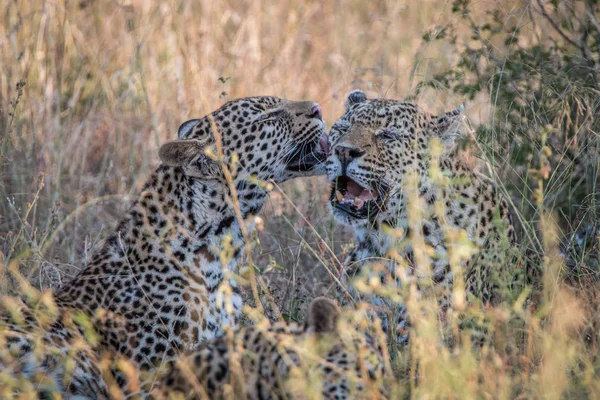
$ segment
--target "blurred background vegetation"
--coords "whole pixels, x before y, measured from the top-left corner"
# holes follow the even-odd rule
[[[538,266],[543,274],[563,249],[568,265],[552,267],[552,290],[544,294],[545,306],[527,312],[513,304],[501,309],[521,322],[503,333],[516,336],[523,345],[516,353],[500,352],[477,359],[458,357],[435,370],[442,388],[429,394],[444,396],[460,388],[466,397],[500,393],[538,396],[565,393],[570,397],[593,396],[600,382],[596,377],[599,303],[595,300],[598,247],[600,59],[600,4],[596,1],[387,1],[220,1],[56,1],[6,0],[0,8],[0,267],[15,262],[38,289],[57,287],[81,268],[99,241],[112,229],[156,164],[158,144],[174,138],[180,122],[205,115],[229,99],[260,94],[319,101],[329,126],[342,114],[346,93],[358,87],[371,96],[413,100],[435,114],[465,102],[469,121],[462,144],[466,155],[480,165],[480,171],[495,180],[511,201],[521,234],[523,251],[547,256]],[[332,274],[352,245],[352,233],[334,223],[327,210],[328,185],[324,176],[291,182],[274,191],[264,211],[265,228],[260,234],[255,258],[282,313],[290,320],[301,320],[307,301],[320,294],[333,295],[336,290]],[[14,293],[10,279],[0,277],[0,293]],[[338,262],[324,250],[325,244],[334,249]],[[496,321],[513,320],[503,313]]]

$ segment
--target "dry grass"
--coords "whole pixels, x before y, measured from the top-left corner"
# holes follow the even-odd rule
[[[416,2],[378,1],[289,1],[276,3],[243,1],[64,1],[46,2],[11,0],[0,4],[0,267],[17,261],[23,274],[39,289],[55,287],[75,274],[98,242],[112,229],[147,176],[158,164],[158,144],[175,137],[178,125],[187,119],[204,116],[227,100],[250,95],[269,94],[294,99],[311,99],[321,103],[328,126],[342,113],[345,94],[359,87],[371,95],[401,99],[411,94],[419,82],[455,61],[455,54],[440,43],[422,44],[422,33],[453,18],[448,2],[437,0]],[[396,370],[411,370],[401,378],[396,393],[426,398],[535,397],[596,397],[599,382],[596,376],[597,301],[582,300],[580,295],[559,285],[557,258],[550,252],[557,246],[548,238],[548,261],[543,306],[537,311],[515,302],[490,311],[475,307],[472,314],[484,315],[498,331],[497,347],[475,351],[468,345],[453,349],[439,348],[439,323],[427,309],[431,304],[413,305],[431,318],[415,327],[422,337],[411,345],[411,360],[404,353],[396,357]],[[337,289],[331,275],[339,263],[323,249],[323,240],[342,261],[352,242],[351,232],[335,224],[326,209],[327,183],[323,177],[287,183],[281,191],[275,190],[263,213],[267,222],[259,237],[255,260],[280,309],[288,320],[302,320],[307,302],[319,295],[335,296]],[[450,109],[465,100],[446,92],[423,91],[416,100],[433,112]],[[475,123],[486,120],[489,102],[484,99],[468,104],[469,115]],[[0,277],[0,293],[14,293],[16,288],[10,279]],[[26,81],[21,95],[15,86],[20,80]]]
[[[450,14],[444,1],[405,5],[390,1],[377,3],[289,1],[277,5],[239,2],[192,2],[170,1],[152,4],[144,1],[118,2],[48,2],[11,1],[0,10],[4,22],[0,27],[0,56],[2,63],[0,94],[2,145],[0,220],[0,244],[5,264],[17,255],[27,264],[23,272],[41,289],[70,278],[84,262],[96,242],[112,229],[143,182],[158,162],[157,151],[159,144],[175,136],[177,127],[184,120],[205,115],[230,99],[251,95],[270,94],[293,99],[312,99],[322,104],[326,121],[330,124],[342,113],[344,96],[353,88],[362,88],[372,95],[403,98],[420,79],[418,75],[440,63],[446,65],[452,61],[441,50],[421,48],[421,34],[432,25],[442,23]],[[261,239],[261,262],[266,267],[271,257],[280,265],[299,274],[322,280],[322,264],[300,247],[317,243],[317,239],[308,234],[305,222],[278,192],[264,210],[269,222]],[[333,224],[323,201],[325,179],[319,178],[284,185],[287,195],[336,251],[351,240],[351,235]],[[447,108],[444,94],[421,98],[434,112]],[[15,84],[21,80],[27,82],[14,113],[12,102],[18,97]],[[418,71],[412,69],[416,54],[418,58]],[[320,284],[317,292],[327,291]]]

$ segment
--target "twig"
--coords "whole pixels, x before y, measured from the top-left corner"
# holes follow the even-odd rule
[[[542,14],[545,18],[562,38],[572,45],[576,47],[585,53],[584,47],[576,42],[565,34],[555,21],[550,17],[542,3],[541,0],[537,0],[539,6]]]

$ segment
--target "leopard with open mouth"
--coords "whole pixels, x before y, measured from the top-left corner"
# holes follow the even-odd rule
[[[454,283],[454,276],[449,260],[454,244],[447,242],[447,231],[459,235],[462,231],[476,249],[470,258],[462,261],[466,294],[476,296],[485,303],[494,303],[499,300],[498,289],[507,278],[505,265],[506,254],[516,241],[507,202],[492,181],[475,172],[456,152],[456,142],[463,117],[463,107],[438,116],[432,116],[413,103],[384,99],[370,99],[361,91],[353,91],[347,96],[345,113],[335,122],[330,131],[328,145],[327,173],[331,186],[329,205],[335,219],[353,228],[358,242],[345,264],[344,278],[363,275],[380,278],[383,284],[391,282],[399,287],[405,284],[396,274],[397,264],[389,259],[391,254],[401,254],[408,265],[407,273],[408,279],[417,279],[411,238],[416,229],[432,252],[429,258],[431,273],[418,279],[431,279],[437,291],[440,309],[445,312],[452,306],[451,289]],[[395,324],[396,341],[406,343],[408,321],[404,306],[396,304],[397,320]],[[407,191],[408,185],[413,185],[418,197],[422,218],[418,223],[410,223]],[[437,141],[440,154],[435,166],[447,178],[443,186],[430,175],[432,165],[431,150],[433,141]],[[368,298],[377,306],[391,306],[389,301],[374,294]],[[384,266],[385,272],[370,268],[374,261]]]

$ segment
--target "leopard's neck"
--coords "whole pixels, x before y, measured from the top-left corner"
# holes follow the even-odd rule
[[[147,272],[156,269],[164,280],[183,271],[204,283],[211,292],[223,281],[225,270],[234,271],[243,254],[242,249],[245,243],[236,214],[233,208],[228,185],[214,180],[207,181],[187,177],[181,168],[160,166],[148,180],[138,198],[122,220],[115,232],[92,257],[91,261],[76,277],[57,292],[56,297],[59,304],[85,309],[91,312],[100,307],[104,308],[115,301],[107,298],[111,292],[98,293],[98,298],[82,295],[82,289],[94,281],[101,281],[103,286],[121,286],[117,281],[124,276],[133,277],[135,282],[143,288]],[[245,182],[236,184],[241,214],[244,218],[254,215],[260,211],[267,194],[255,185]],[[248,229],[252,229],[252,224],[248,224]]]

